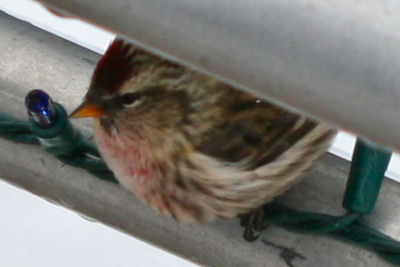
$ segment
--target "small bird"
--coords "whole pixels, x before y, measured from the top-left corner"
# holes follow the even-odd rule
[[[88,91],[81,105],[72,113],[70,117],[93,117],[95,138],[102,156],[122,186],[162,213],[184,222],[192,221],[203,222],[219,218],[229,218],[250,212],[273,199],[298,181],[302,176],[327,149],[337,131],[330,125],[313,121],[301,115],[290,112],[264,100],[238,90],[225,83],[145,51],[119,37],[114,40],[96,66]]]

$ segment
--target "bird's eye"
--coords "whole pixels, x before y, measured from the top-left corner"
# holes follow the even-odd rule
[[[132,106],[136,101],[140,99],[141,95],[139,93],[133,92],[135,93],[126,93],[121,96],[121,101],[124,106]]]

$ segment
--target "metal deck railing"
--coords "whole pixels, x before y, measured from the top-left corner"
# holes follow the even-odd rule
[[[253,93],[273,99],[292,108],[297,109],[383,144],[399,149],[400,115],[400,31],[400,2],[391,0],[387,1],[373,0],[361,2],[354,0],[301,0],[297,1],[283,0],[251,0],[243,1],[221,0],[168,0],[122,0],[109,2],[105,0],[39,0],[44,3],[61,9],[71,14],[130,37],[142,46],[177,59],[182,63],[190,65]]]
[[[258,45],[266,41],[255,39],[254,55],[249,50],[241,50],[236,59],[231,57],[234,50],[244,44],[239,37],[237,44],[226,42],[231,38],[236,38],[235,23],[231,25],[232,32],[223,33],[224,25],[233,22],[223,15],[225,11],[239,6],[223,6],[224,0],[213,8],[213,1],[205,1],[194,22],[213,19],[216,24],[216,32],[207,34],[201,31],[208,28],[201,24],[183,31],[172,15],[147,18],[147,11],[154,4],[162,5],[161,1],[123,1],[103,6],[95,1],[60,1],[58,5],[77,14],[83,7],[87,18],[97,22],[102,18],[102,24],[121,31],[144,44],[161,48],[166,52],[219,77],[230,77],[229,82],[244,85],[240,88],[264,95],[295,106],[300,109],[356,131],[381,142],[395,146],[396,118],[391,125],[397,97],[395,87],[395,62],[389,72],[381,68],[369,75],[357,75],[361,70],[353,73],[355,78],[345,73],[362,66],[380,65],[388,54],[380,53],[371,48],[371,56],[366,65],[350,56],[348,65],[342,66],[343,56],[321,53],[330,47],[335,53],[335,43],[323,47],[324,43],[314,44],[320,49],[321,55],[316,54],[315,46],[308,49],[304,43],[311,35],[299,35],[294,39],[289,39],[290,27],[277,25],[269,30],[279,29],[265,45],[272,45],[265,55],[277,60],[273,65],[261,59],[254,61]],[[82,171],[68,167],[60,168],[61,164],[36,148],[19,145],[0,139],[0,177],[12,183],[156,245],[203,264],[215,266],[285,266],[278,247],[293,248],[306,258],[303,265],[302,259],[298,259],[300,266],[317,266],[328,261],[334,266],[352,263],[356,264],[365,260],[372,266],[386,266],[384,262],[372,253],[326,238],[289,233],[272,225],[259,239],[269,241],[250,244],[243,241],[237,220],[221,221],[205,226],[179,224],[150,210],[119,187],[94,178]],[[93,67],[99,56],[89,51],[2,14],[0,20],[2,41],[0,45],[0,106],[3,111],[24,117],[23,98],[30,88],[40,87],[48,91],[56,101],[61,101],[69,110],[78,104],[87,87]],[[341,200],[349,167],[348,163],[328,155],[310,174],[306,180],[283,197],[283,201],[295,207],[312,211],[342,214]],[[382,191],[380,203],[370,223],[391,236],[400,237],[398,225],[394,223],[400,213],[400,209],[397,204],[399,189],[393,182],[387,181]],[[137,5],[142,3],[138,18],[144,19],[132,35],[127,29],[132,25],[123,21],[133,11],[132,3]],[[163,36],[153,40],[152,29],[144,32],[150,25],[146,21],[163,24]],[[192,32],[192,39],[187,37],[188,46],[176,45],[178,33],[186,34]],[[377,98],[376,80],[378,76],[382,78],[382,86],[385,97]],[[192,9],[187,3],[176,16],[187,17]],[[312,16],[304,16],[303,26],[311,27]],[[359,96],[359,102],[349,105],[349,95]],[[357,36],[345,33],[344,40],[355,41]],[[284,9],[286,0],[276,5],[281,12],[290,12]],[[318,5],[312,7],[328,11],[329,4]],[[352,51],[353,56],[359,60],[363,58],[360,51]],[[212,9],[211,17],[200,18],[203,13]],[[257,25],[256,20],[246,26],[254,30]],[[386,115],[390,116],[375,124],[371,122]],[[166,37],[165,27],[171,27],[170,37]],[[322,31],[325,37],[332,37],[333,33]],[[222,37],[212,46],[213,37]],[[126,3],[125,12],[117,5]],[[388,53],[395,61],[395,50]],[[113,23],[116,12],[122,12]],[[381,131],[390,125],[392,131]],[[307,61],[314,57],[318,64]],[[299,11],[305,1],[299,1]],[[242,64],[230,64],[238,61],[244,60]],[[79,125],[88,131],[87,124]],[[173,7],[180,1],[171,1]],[[300,48],[300,54],[291,53]],[[348,12],[342,16],[350,19]],[[376,113],[378,106],[384,110]],[[347,92],[343,86],[350,85]],[[177,10],[166,10],[172,14]],[[373,26],[372,32],[379,34]],[[237,16],[245,21],[247,17]],[[315,24],[325,28],[323,23]],[[105,8],[100,13],[95,10]],[[248,69],[252,61],[255,65]],[[90,3],[95,6],[82,6]],[[171,22],[162,21],[169,18]],[[360,22],[359,26],[368,22]]]

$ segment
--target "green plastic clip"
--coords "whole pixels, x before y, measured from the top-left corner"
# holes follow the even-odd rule
[[[392,153],[385,149],[371,143],[357,139],[357,142],[354,151],[350,173],[343,202],[343,206],[350,211],[358,213],[367,214],[371,213],[374,208],[388,164]]]
[[[31,131],[36,137],[40,144],[46,151],[55,156],[60,160],[65,163],[73,166],[87,169],[91,173],[105,180],[116,182],[113,173],[107,168],[106,164],[102,161],[98,152],[95,146],[85,142],[81,133],[75,129],[69,121],[68,116],[65,110],[61,105],[54,103],[56,109],[58,113],[58,119],[52,127],[44,129],[39,127],[31,117],[28,122]]]
[[[55,108],[59,114],[59,118],[55,124],[51,128],[45,129],[41,128],[36,124],[32,118],[29,119],[29,125],[32,131],[37,137],[42,147],[47,151],[55,156],[60,155],[73,154],[82,145],[83,139],[81,135],[78,131],[74,129],[68,119],[68,116],[65,110],[60,104],[54,103]]]

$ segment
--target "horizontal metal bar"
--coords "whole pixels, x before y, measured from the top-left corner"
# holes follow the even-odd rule
[[[109,2],[104,0],[38,0],[132,38],[140,44],[207,72],[243,89],[264,97],[268,97],[383,144],[400,149],[400,115],[400,30],[400,2],[393,0],[386,1],[374,0],[361,2],[354,0],[295,0],[252,0],[242,1],[220,0],[122,0]]]
[[[0,177],[7,181],[42,197],[86,215],[101,222],[199,263],[209,266],[286,266],[280,247],[292,248],[307,259],[296,258],[293,262],[308,266],[319,266],[323,263],[328,263],[333,266],[354,266],[366,261],[371,266],[389,266],[375,254],[344,243],[340,243],[328,238],[287,232],[279,227],[269,226],[257,242],[249,244],[242,239],[242,230],[237,219],[229,220],[220,220],[208,225],[192,225],[180,224],[169,218],[158,214],[137,200],[130,194],[116,185],[108,183],[92,176],[82,170],[65,166],[38,147],[14,143],[0,138]],[[78,105],[87,88],[94,65],[100,56],[85,49],[0,13],[0,112],[6,112],[21,118],[26,116],[23,100],[26,93],[33,88],[40,88],[46,90],[58,102],[62,104],[69,110]],[[328,155],[306,179],[282,198],[285,203],[293,207],[312,211],[339,214],[344,212],[341,207],[341,200],[349,167],[347,162]],[[388,234],[400,237],[400,225],[391,223],[399,218],[400,208],[398,204],[400,187],[391,181],[386,181],[382,189],[382,196],[372,223]],[[88,125],[80,121],[73,123],[85,131],[90,129]],[[267,246],[260,240],[266,240],[279,246]]]

